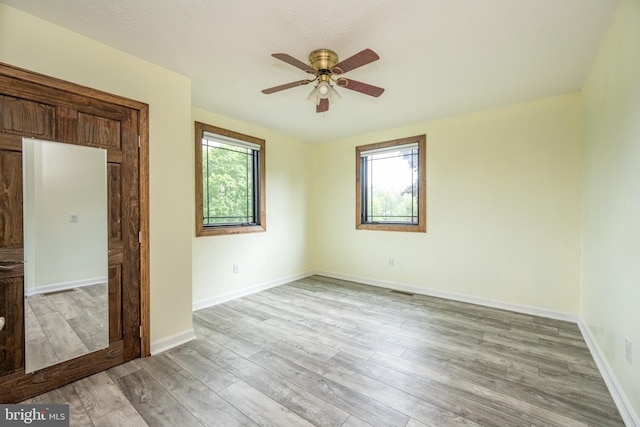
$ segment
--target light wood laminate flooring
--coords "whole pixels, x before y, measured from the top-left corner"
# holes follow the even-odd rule
[[[26,403],[69,403],[72,426],[303,426],[383,427],[466,426],[624,426],[576,324],[424,296],[403,294],[380,288],[314,276],[193,313],[196,340],[151,357],[136,360],[31,399]]]

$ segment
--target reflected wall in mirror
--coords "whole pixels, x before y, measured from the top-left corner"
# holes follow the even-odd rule
[[[23,138],[23,188],[25,271],[25,372],[29,373],[94,351],[108,347],[108,236],[106,150],[63,143]]]

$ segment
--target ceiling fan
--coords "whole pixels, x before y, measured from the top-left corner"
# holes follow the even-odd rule
[[[272,56],[315,76],[313,79],[307,79],[285,84],[262,90],[263,94],[269,94],[315,82],[317,83],[307,99],[316,103],[316,112],[323,112],[328,111],[330,102],[337,102],[341,97],[334,88],[332,82],[341,87],[356,91],[370,96],[377,97],[383,93],[385,89],[343,77],[334,78],[334,75],[339,75],[378,60],[379,56],[372,49],[366,49],[340,62],[336,53],[327,49],[318,49],[310,53],[308,65],[285,53],[274,53]]]

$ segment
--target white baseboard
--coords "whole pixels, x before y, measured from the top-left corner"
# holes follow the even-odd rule
[[[375,279],[325,271],[317,271],[316,274],[338,279],[356,282],[383,288],[388,289],[435,297],[462,302],[506,310],[531,315],[578,323],[579,316],[575,314],[558,310],[523,305],[485,298],[459,293],[432,289],[399,283]]]
[[[586,343],[603,378],[626,426],[629,427],[640,427],[640,419],[633,409],[616,378],[590,329],[581,317],[578,324]]]
[[[196,339],[195,331],[192,328],[182,332],[162,339],[151,343],[150,349],[152,355],[156,355],[179,345],[183,344]]]
[[[86,286],[104,283],[105,285],[108,281],[108,277],[103,277],[91,278],[67,282],[57,283],[47,285],[34,288],[27,288],[26,295],[29,296],[45,293],[58,292],[81,287]]]
[[[285,277],[273,281],[251,286],[235,291],[198,301],[193,302],[192,310],[195,311],[199,310],[249,295],[269,289],[284,284],[307,277],[315,273],[313,272],[307,272]]]

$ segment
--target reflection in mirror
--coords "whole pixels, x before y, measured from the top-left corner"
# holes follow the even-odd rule
[[[108,248],[106,150],[97,148],[23,138],[23,184],[25,279],[25,372],[30,372],[108,347]]]

